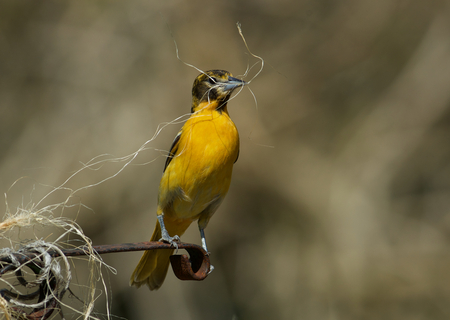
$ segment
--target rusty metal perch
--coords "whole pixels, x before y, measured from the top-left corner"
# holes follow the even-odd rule
[[[30,320],[44,320],[49,318],[55,310],[59,310],[59,300],[63,297],[65,290],[58,292],[55,290],[56,282],[53,274],[50,270],[50,278],[46,281],[42,281],[37,290],[31,293],[23,295],[4,289],[0,290],[0,294],[5,300],[9,301],[12,299],[23,302],[32,300],[37,298],[38,302],[47,301],[42,304],[42,308],[36,308],[27,315],[24,311],[17,307],[12,307],[15,313],[19,314],[22,318]],[[182,280],[194,280],[199,281],[205,279],[210,271],[210,261],[208,253],[200,246],[194,244],[184,243],[178,243],[178,249],[184,249],[189,253],[189,257],[186,255],[171,255],[170,260],[174,272],[177,277]],[[23,267],[27,267],[33,271],[36,276],[40,275],[40,271],[44,268],[43,253],[32,250],[24,252],[12,253],[0,258],[0,276],[13,271],[21,286],[27,287],[28,283],[24,278],[21,269]],[[137,243],[129,243],[110,245],[101,245],[92,247],[95,253],[100,255],[102,254],[135,251],[174,249],[170,244],[161,242],[141,242]],[[89,249],[85,247],[73,249],[62,249],[61,252],[66,256],[81,256],[89,254]],[[60,252],[50,249],[46,253],[55,259],[60,256]]]

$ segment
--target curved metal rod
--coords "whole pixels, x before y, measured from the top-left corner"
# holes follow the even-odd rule
[[[0,270],[0,276],[10,271],[14,271],[17,279],[22,286],[26,287],[28,283],[24,278],[20,267],[27,267],[31,269],[37,277],[44,266],[41,260],[41,253],[29,252],[25,254],[21,253],[13,254],[19,263],[19,266],[14,265],[9,257],[4,257],[0,262],[9,264]],[[15,293],[9,290],[5,289],[0,290],[0,295],[8,301],[12,299],[20,301],[27,301],[38,297],[38,301],[43,301],[48,290],[54,291],[55,289],[56,282],[52,272],[50,270],[50,281],[43,281],[37,290],[28,294],[23,294]],[[25,314],[19,307],[12,307],[12,309],[26,319],[31,320],[44,320],[49,318],[52,314],[54,310],[58,309],[58,302],[57,297],[52,297],[45,306],[45,308],[33,310],[30,314]]]
[[[200,281],[205,279],[209,273],[210,269],[210,261],[208,253],[200,246],[198,245],[187,243],[178,243],[178,249],[184,249],[189,252],[190,258],[186,255],[172,255],[170,258],[172,268],[176,276],[181,280],[193,280]],[[100,245],[92,247],[97,254],[102,254],[122,252],[138,251],[149,250],[174,249],[174,247],[167,243],[163,242],[152,242],[129,243],[106,245]],[[87,255],[89,250],[86,246],[81,248],[73,249],[63,249],[62,251],[65,256],[78,256]],[[60,255],[57,251],[49,251],[49,254],[55,257]]]

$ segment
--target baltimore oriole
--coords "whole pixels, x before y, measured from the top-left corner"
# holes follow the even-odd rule
[[[192,102],[191,115],[175,138],[167,158],[159,188],[157,215],[158,220],[150,241],[165,241],[174,245],[193,221],[197,220],[203,247],[208,253],[204,231],[210,219],[222,202],[228,191],[231,179],[233,164],[237,161],[239,153],[239,136],[236,128],[228,113],[227,104],[233,91],[237,88],[246,85],[244,81],[233,77],[229,72],[221,70],[212,70],[200,74],[194,81],[192,92]],[[146,283],[151,290],[158,289],[162,284],[166,276],[169,264],[169,258],[174,250],[151,250],[144,253],[131,277],[130,284],[139,287]]]

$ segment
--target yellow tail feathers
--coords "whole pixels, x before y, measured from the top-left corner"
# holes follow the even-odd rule
[[[165,279],[169,265],[169,258],[172,254],[174,250],[148,250],[145,251],[131,277],[130,281],[130,285],[139,287],[145,284],[149,287],[150,290],[156,290],[161,287]],[[161,229],[159,223],[157,223],[151,239],[149,241],[158,241],[161,237]]]

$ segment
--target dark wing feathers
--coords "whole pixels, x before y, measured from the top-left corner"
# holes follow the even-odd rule
[[[166,169],[174,157],[178,149],[178,143],[180,139],[182,132],[183,131],[180,131],[175,138],[172,144],[166,160],[163,172],[164,173]]]

